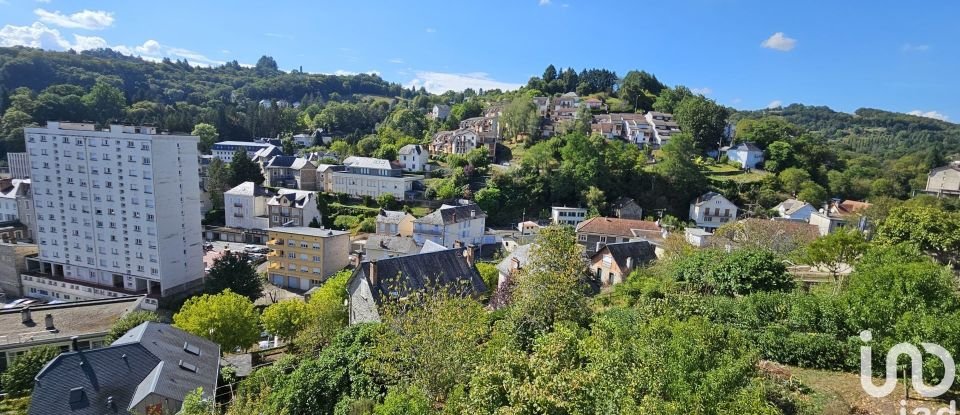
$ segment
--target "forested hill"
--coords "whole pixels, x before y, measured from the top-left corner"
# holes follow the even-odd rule
[[[732,118],[759,118],[769,115],[780,115],[789,122],[807,130],[821,134],[826,138],[840,141],[842,148],[859,153],[871,154],[884,159],[892,159],[911,153],[932,151],[947,155],[960,153],[960,125],[930,118],[867,108],[858,109],[852,114],[835,111],[825,106],[808,106],[800,104],[792,104],[779,109],[739,112]]]

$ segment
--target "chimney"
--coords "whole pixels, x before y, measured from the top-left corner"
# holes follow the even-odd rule
[[[75,351],[73,352],[79,351],[78,342],[78,336],[73,336],[70,338],[71,342],[71,351]]]
[[[29,306],[25,306],[27,307],[22,308],[20,312],[23,324],[28,325],[33,323],[31,311]]]
[[[519,258],[515,257],[513,257],[511,263],[512,261],[512,270],[517,271],[515,270],[519,270],[521,266]]]
[[[465,247],[464,253],[464,257],[466,258],[468,265],[473,266],[474,264],[474,249],[473,245],[472,245]]]
[[[368,278],[371,285],[378,285],[377,267],[376,260],[369,261],[369,265]]]
[[[358,252],[356,255],[356,259],[354,264],[355,268],[359,268],[362,262],[363,258],[363,254],[362,252]]]
[[[471,218],[475,218],[476,216],[476,210],[472,210],[470,211],[471,213]]]
[[[52,314],[46,314],[44,319],[45,323],[45,329],[49,331],[55,330],[54,321]]]

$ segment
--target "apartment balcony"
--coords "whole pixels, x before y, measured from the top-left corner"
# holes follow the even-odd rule
[[[271,239],[266,242],[266,245],[272,249],[276,247],[280,247],[284,246],[284,241],[282,240],[275,239]]]
[[[271,258],[277,258],[281,256],[282,254],[275,250],[267,254],[266,257]]]
[[[283,269],[279,263],[270,263],[269,267],[267,268],[270,270],[279,270]]]

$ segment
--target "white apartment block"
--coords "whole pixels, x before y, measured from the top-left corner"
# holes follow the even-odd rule
[[[220,159],[226,163],[230,163],[236,151],[241,148],[245,150],[249,158],[253,159],[258,152],[266,148],[271,147],[271,144],[267,143],[254,142],[236,141],[224,141],[220,142],[214,143],[211,149],[211,154],[215,157]]]
[[[224,199],[225,225],[230,228],[253,229],[265,229],[269,228],[268,203],[274,194],[263,187],[251,182],[244,182],[224,193]]]
[[[414,190],[414,182],[422,180],[424,176],[410,175],[405,175],[402,169],[393,165],[387,160],[363,157],[348,157],[344,162],[344,167],[336,169],[326,169],[322,181],[325,185],[325,191],[333,193],[345,193],[356,197],[369,196],[376,198],[383,194],[391,194],[398,200],[405,200],[407,192]]]
[[[586,208],[562,207],[555,206],[551,208],[551,223],[572,226],[576,227],[580,223],[584,221],[588,212]]]
[[[27,152],[17,152],[15,153],[11,152],[7,154],[7,159],[11,176],[14,179],[25,179],[30,177],[30,166]]]
[[[86,123],[48,122],[46,128],[25,128],[25,135],[30,156],[32,184],[36,216],[38,257],[28,259],[28,271],[20,276],[27,292],[45,290],[46,297],[68,300],[104,298],[128,294],[148,294],[152,297],[163,296],[190,289],[202,283],[203,269],[201,239],[197,137],[161,134],[153,127],[114,125],[101,131]]]

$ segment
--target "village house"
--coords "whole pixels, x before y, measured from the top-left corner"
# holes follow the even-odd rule
[[[576,226],[585,220],[587,213],[587,208],[562,207],[554,206],[551,209],[551,223],[556,224],[572,226]]]
[[[809,223],[818,227],[821,235],[826,235],[834,232],[839,229],[843,229],[854,225],[860,232],[867,231],[868,225],[866,218],[861,214],[872,205],[864,202],[849,200],[840,201],[835,199],[826,204],[825,207],[811,214],[809,219]]]
[[[407,172],[421,172],[426,171],[428,166],[430,153],[423,146],[416,144],[409,144],[399,148],[397,155],[397,161],[403,166],[403,170]]]
[[[428,115],[429,119],[438,120],[445,120],[449,116],[451,109],[450,105],[440,104],[435,104]]]
[[[278,194],[270,199],[267,204],[268,208],[269,223],[269,227],[290,226],[307,226],[314,221],[322,224],[322,217],[317,206],[315,192],[289,189],[279,189]]]
[[[634,219],[639,220],[643,219],[643,209],[638,205],[634,199],[626,197],[620,197],[611,204],[615,216],[622,219]]]
[[[347,284],[349,319],[350,324],[380,321],[380,309],[386,302],[408,300],[412,294],[428,289],[443,289],[456,296],[480,296],[488,291],[474,264],[472,247],[467,248],[449,249],[425,253],[373,260],[362,261],[351,276]]]
[[[513,251],[497,264],[498,276],[498,287],[489,287],[492,289],[499,288],[518,272],[526,267],[530,260],[530,255],[534,245],[532,244],[526,244],[515,247]]]
[[[413,215],[403,211],[392,211],[381,209],[376,218],[376,234],[394,236],[413,236],[413,225],[415,218]]]
[[[529,235],[533,234],[538,233],[541,228],[541,226],[535,222],[531,221],[524,221],[517,224],[517,229],[521,235]]]
[[[935,168],[930,171],[924,193],[941,196],[943,195],[960,197],[960,161],[955,161],[949,165]]]
[[[370,196],[376,198],[384,194],[392,194],[396,200],[404,200],[412,197],[415,191],[414,185],[422,180],[424,176],[404,174],[402,167],[387,160],[367,157],[348,157],[343,162],[343,166],[335,166],[324,169],[325,191],[332,193],[344,193],[356,197]]]
[[[267,189],[252,182],[244,182],[224,193],[224,202],[225,224],[229,228],[250,229],[267,229],[270,225],[268,214],[268,203],[275,194]]]
[[[484,147],[488,150],[488,155],[492,160],[495,156],[496,145],[500,137],[499,122],[499,118],[495,113],[493,115],[480,117],[468,118],[460,122],[461,129],[468,129],[473,130],[478,136],[477,147]]]
[[[15,231],[13,236],[19,240],[31,241],[35,238],[36,218],[34,210],[30,179],[20,179],[2,178],[0,182],[0,224],[6,226],[22,224],[25,231]]]
[[[444,205],[431,213],[413,221],[413,238],[419,246],[427,241],[431,241],[447,248],[452,248],[458,244],[469,245],[482,245],[485,240],[484,235],[485,231],[486,213],[473,203],[462,205]]]
[[[751,142],[743,142],[730,147],[727,147],[725,151],[729,161],[738,164],[745,169],[751,169],[755,168],[764,161],[764,151]]]
[[[817,209],[811,204],[791,198],[784,201],[774,207],[780,218],[808,222],[811,214],[817,212]]]
[[[590,257],[590,268],[596,279],[600,281],[601,285],[606,287],[624,282],[627,276],[635,269],[656,259],[655,247],[647,241],[629,241],[631,242],[610,243],[605,245]]]
[[[672,134],[680,132],[679,125],[676,123],[672,114],[663,113],[654,111],[650,111],[645,114],[645,118],[649,124],[653,127],[653,138],[652,143],[661,147],[668,142]]]
[[[576,231],[578,243],[584,247],[588,256],[600,251],[604,245],[635,240],[655,240],[660,237],[662,231],[659,225],[655,222],[631,219],[626,219],[607,217],[594,217],[584,221],[577,226]]]
[[[463,155],[479,146],[479,138],[477,132],[470,128],[461,128],[454,131],[441,131],[436,133],[431,142],[429,151],[433,154],[454,154]]]
[[[277,187],[292,188],[302,190],[317,190],[317,165],[303,157],[287,156],[273,156],[263,167],[263,171],[266,185],[272,187]]]
[[[725,224],[737,220],[738,207],[723,196],[715,192],[709,192],[695,199],[690,205],[689,216],[690,220],[696,223],[697,227],[710,231],[713,231]]]
[[[421,247],[417,245],[411,236],[401,236],[378,234],[374,234],[369,236],[364,246],[364,253],[363,258],[370,260],[375,260],[392,257],[415,254],[419,252]]]

